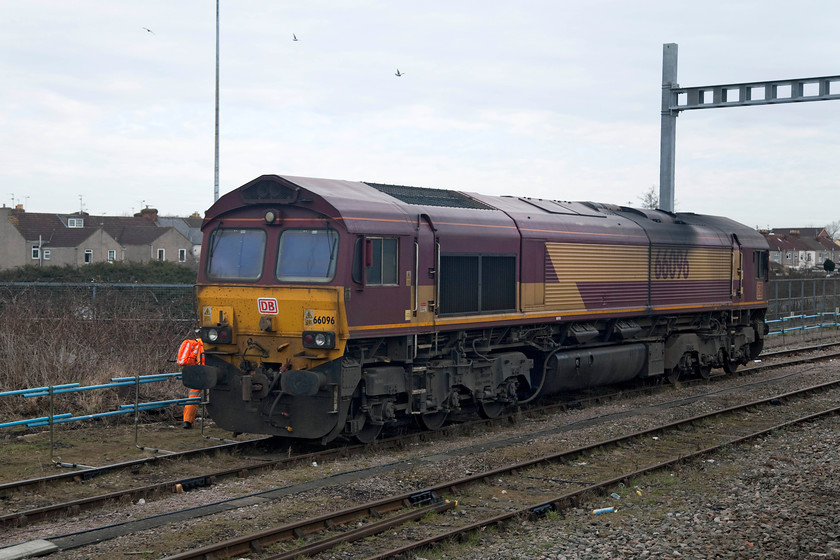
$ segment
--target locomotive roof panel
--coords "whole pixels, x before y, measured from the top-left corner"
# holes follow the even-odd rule
[[[342,221],[350,232],[369,232],[371,222],[377,222],[377,231],[384,233],[408,233],[413,231],[415,218],[405,212],[397,200],[361,182],[289,176],[263,175],[221,197],[206,213],[205,221],[220,218],[229,212],[250,206],[259,206],[260,212],[267,208],[276,207],[280,209],[290,206],[310,209],[326,217]]]
[[[219,199],[206,213],[205,221],[222,217],[228,212],[252,205],[265,209],[276,205],[281,209],[285,206],[308,207],[325,216],[343,221],[348,231],[360,233],[410,234],[415,231],[419,216],[427,215],[435,228],[492,227],[516,229],[509,217],[491,206],[460,192],[447,190],[364,183],[360,182],[290,176],[263,175]]]
[[[586,203],[578,202],[569,202],[550,200],[538,199],[526,197],[521,197],[517,199],[537,207],[551,214],[581,215],[595,217],[604,217],[597,209]]]
[[[495,197],[474,195],[484,202],[494,204],[514,220],[523,238],[570,242],[603,243],[626,245],[647,245],[648,239],[643,229],[633,222],[604,209],[601,205],[588,202],[574,202],[512,197]]]
[[[206,213],[205,222],[236,209],[254,205],[262,208],[292,206],[311,209],[324,216],[342,221],[349,232],[413,235],[423,215],[440,235],[480,236],[484,241],[521,235],[525,238],[586,242],[594,241],[627,245],[648,244],[697,244],[711,246],[726,246],[732,243],[732,234],[737,234],[740,244],[762,248],[767,243],[759,233],[728,218],[687,213],[677,213],[590,202],[575,202],[524,197],[496,196],[460,191],[375,183],[292,176],[264,175],[221,197]]]
[[[729,218],[720,216],[695,214],[693,213],[681,213],[676,215],[680,220],[690,225],[703,226],[725,232],[727,235],[736,234],[739,242],[742,246],[765,250],[769,247],[765,238],[756,230]]]
[[[493,208],[463,193],[451,190],[391,185],[367,182],[366,184],[406,203],[414,205],[480,209],[488,210]]]
[[[452,190],[373,183],[364,183],[375,190],[392,198],[415,223],[420,219],[427,220],[439,235],[454,238],[468,238],[479,239],[484,243],[501,242],[506,239],[513,241],[519,238],[516,226],[510,217],[490,203],[480,200],[480,196],[473,193]]]
[[[633,221],[643,228],[652,245],[664,245],[708,247],[731,247],[731,235],[733,231],[728,232],[704,223],[692,223],[684,221],[680,215],[657,210],[641,210],[625,207],[615,207],[613,211],[625,220]]]

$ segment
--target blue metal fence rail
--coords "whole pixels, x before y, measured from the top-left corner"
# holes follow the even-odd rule
[[[173,405],[202,404],[202,398],[181,398],[144,402],[140,402],[139,391],[140,384],[166,381],[172,379],[180,379],[181,373],[169,373],[165,374],[139,375],[132,377],[111,378],[109,383],[83,386],[79,383],[72,383],[0,392],[0,397],[11,397],[16,396],[25,398],[49,396],[50,405],[49,415],[45,416],[0,423],[0,428],[6,428],[22,426],[27,428],[50,426],[50,449],[51,459],[58,467],[93,468],[82,464],[62,462],[60,457],[56,458],[52,457],[55,446],[53,429],[55,425],[79,421],[133,413],[135,417],[135,447],[157,453],[173,453],[157,448],[139,445],[139,422],[140,412],[165,408]],[[120,405],[117,410],[88,414],[77,416],[72,413],[55,413],[55,395],[96,390],[111,389],[132,386],[136,389],[134,403]]]
[[[173,405],[199,404],[201,398],[179,398],[176,399],[121,405],[118,410],[75,416],[71,413],[65,413],[43,417],[0,423],[0,428],[4,428],[16,426],[37,427],[46,425],[79,421],[130,413],[140,410],[145,411],[163,408]],[[117,378],[110,378],[111,383],[83,386],[78,383],[73,383],[0,392],[0,397],[15,396],[21,396],[25,398],[46,396],[103,389],[131,386],[147,383],[160,382],[175,378],[180,379],[181,373],[169,373]]]
[[[773,279],[768,286],[767,294],[769,298],[767,322],[770,327],[769,336],[784,336],[817,331],[840,329],[840,277],[825,278],[783,278]],[[54,414],[52,408],[48,416],[0,423],[0,429],[19,426],[32,427],[50,425],[58,424],[131,413],[135,412],[135,428],[138,423],[139,412],[179,405],[200,403],[202,399],[181,398],[143,403],[139,403],[139,386],[144,383],[152,383],[180,377],[180,373],[170,373],[116,378],[111,378],[111,383],[86,386],[75,383],[0,392],[0,397],[22,396],[27,397],[38,397],[49,396],[52,404],[54,395],[59,394],[131,386],[135,386],[135,403],[121,406],[116,410],[78,416],[68,413]],[[184,298],[192,295],[193,285],[113,284],[94,283],[88,284],[57,284],[37,282],[33,283],[0,283],[0,288],[12,290],[39,289],[43,290],[72,289],[91,291],[91,302],[111,290],[135,291],[139,288],[147,291],[164,290],[174,298]],[[180,320],[191,321],[195,311],[189,307],[195,303],[191,300]]]
[[[825,329],[838,330],[840,327],[840,321],[838,321],[838,313],[834,312],[824,312],[813,314],[792,315],[766,321],[770,329],[768,336],[783,336],[787,334],[798,333],[803,333],[809,331]]]

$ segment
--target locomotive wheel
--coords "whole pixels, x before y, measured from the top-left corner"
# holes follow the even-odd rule
[[[478,404],[479,415],[483,418],[488,419],[495,419],[502,415],[506,407],[505,403],[494,401],[480,401]]]
[[[366,423],[362,429],[353,436],[362,444],[368,444],[373,442],[379,435],[382,431],[384,424],[374,424]]]
[[[434,431],[439,430],[444,424],[448,416],[448,411],[439,411],[418,415],[416,417],[418,424],[423,428],[427,430]]]
[[[726,373],[731,374],[736,372],[739,366],[739,362],[736,360],[732,360],[725,358],[723,364],[723,368]]]
[[[725,353],[723,361],[723,368],[726,373],[731,374],[735,373],[739,366],[739,361],[737,360],[730,359],[729,355]]]
[[[710,379],[712,367],[709,365],[698,365],[697,368],[697,373],[701,378],[706,380]]]
[[[681,371],[679,367],[674,368],[669,370],[666,370],[665,374],[665,378],[667,382],[673,385],[677,383],[680,377]]]
[[[749,350],[750,351],[749,358],[753,359],[757,358],[761,353],[763,349],[764,345],[764,340],[758,340],[749,344]]]

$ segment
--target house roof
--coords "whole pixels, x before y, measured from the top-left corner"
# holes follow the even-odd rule
[[[120,231],[119,236],[115,238],[121,245],[143,245],[148,244],[165,234],[172,228],[164,227],[156,227],[152,228],[146,227],[134,227],[130,226],[124,228]]]
[[[835,243],[827,234],[823,228],[774,228],[772,232],[764,234],[772,251],[836,251],[838,247]]]
[[[81,228],[69,228],[63,220],[56,214],[25,213],[15,210],[10,216],[10,221],[27,241],[36,241],[40,239],[42,243],[57,247],[74,247],[80,244],[94,233],[98,228],[85,227]]]
[[[186,218],[174,217],[158,217],[158,225],[165,227],[173,227],[189,240],[195,245],[200,245],[202,242],[202,234],[201,230],[202,218],[195,216]]]
[[[829,237],[824,228],[818,227],[806,227],[802,228],[773,228],[770,234],[773,234],[788,238],[793,237],[798,237],[803,239],[808,238]]]
[[[770,234],[765,236],[768,242],[771,251],[787,251],[798,250],[796,242],[784,238],[774,234]]]
[[[76,247],[96,232],[102,229],[121,245],[147,245],[168,232],[171,228],[175,227],[174,223],[160,226],[155,222],[156,211],[152,218],[139,215],[131,217],[98,216],[77,213],[69,214],[28,213],[18,209],[13,209],[9,217],[10,221],[27,241],[38,241],[40,236],[42,244],[54,247]],[[72,218],[83,218],[83,227],[69,227],[67,221]],[[196,227],[187,223],[189,228]],[[191,238],[185,232],[184,237]],[[200,218],[196,220],[200,224]]]

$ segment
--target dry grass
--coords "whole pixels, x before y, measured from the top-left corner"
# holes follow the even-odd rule
[[[192,333],[191,308],[185,311],[182,294],[175,294],[177,305],[147,289],[127,290],[107,290],[100,287],[96,297],[91,297],[91,290],[54,288],[5,291],[0,295],[0,361],[4,368],[0,380],[0,392],[73,383],[85,386],[109,383],[111,378],[172,372],[179,368],[172,362],[180,342]],[[109,411],[134,398],[133,390],[121,394],[115,388],[56,395],[54,410],[78,415]],[[0,397],[0,422],[40,416],[49,412],[49,397],[8,397]],[[141,397],[145,400],[156,400],[181,396],[183,389],[178,382],[143,384]]]

